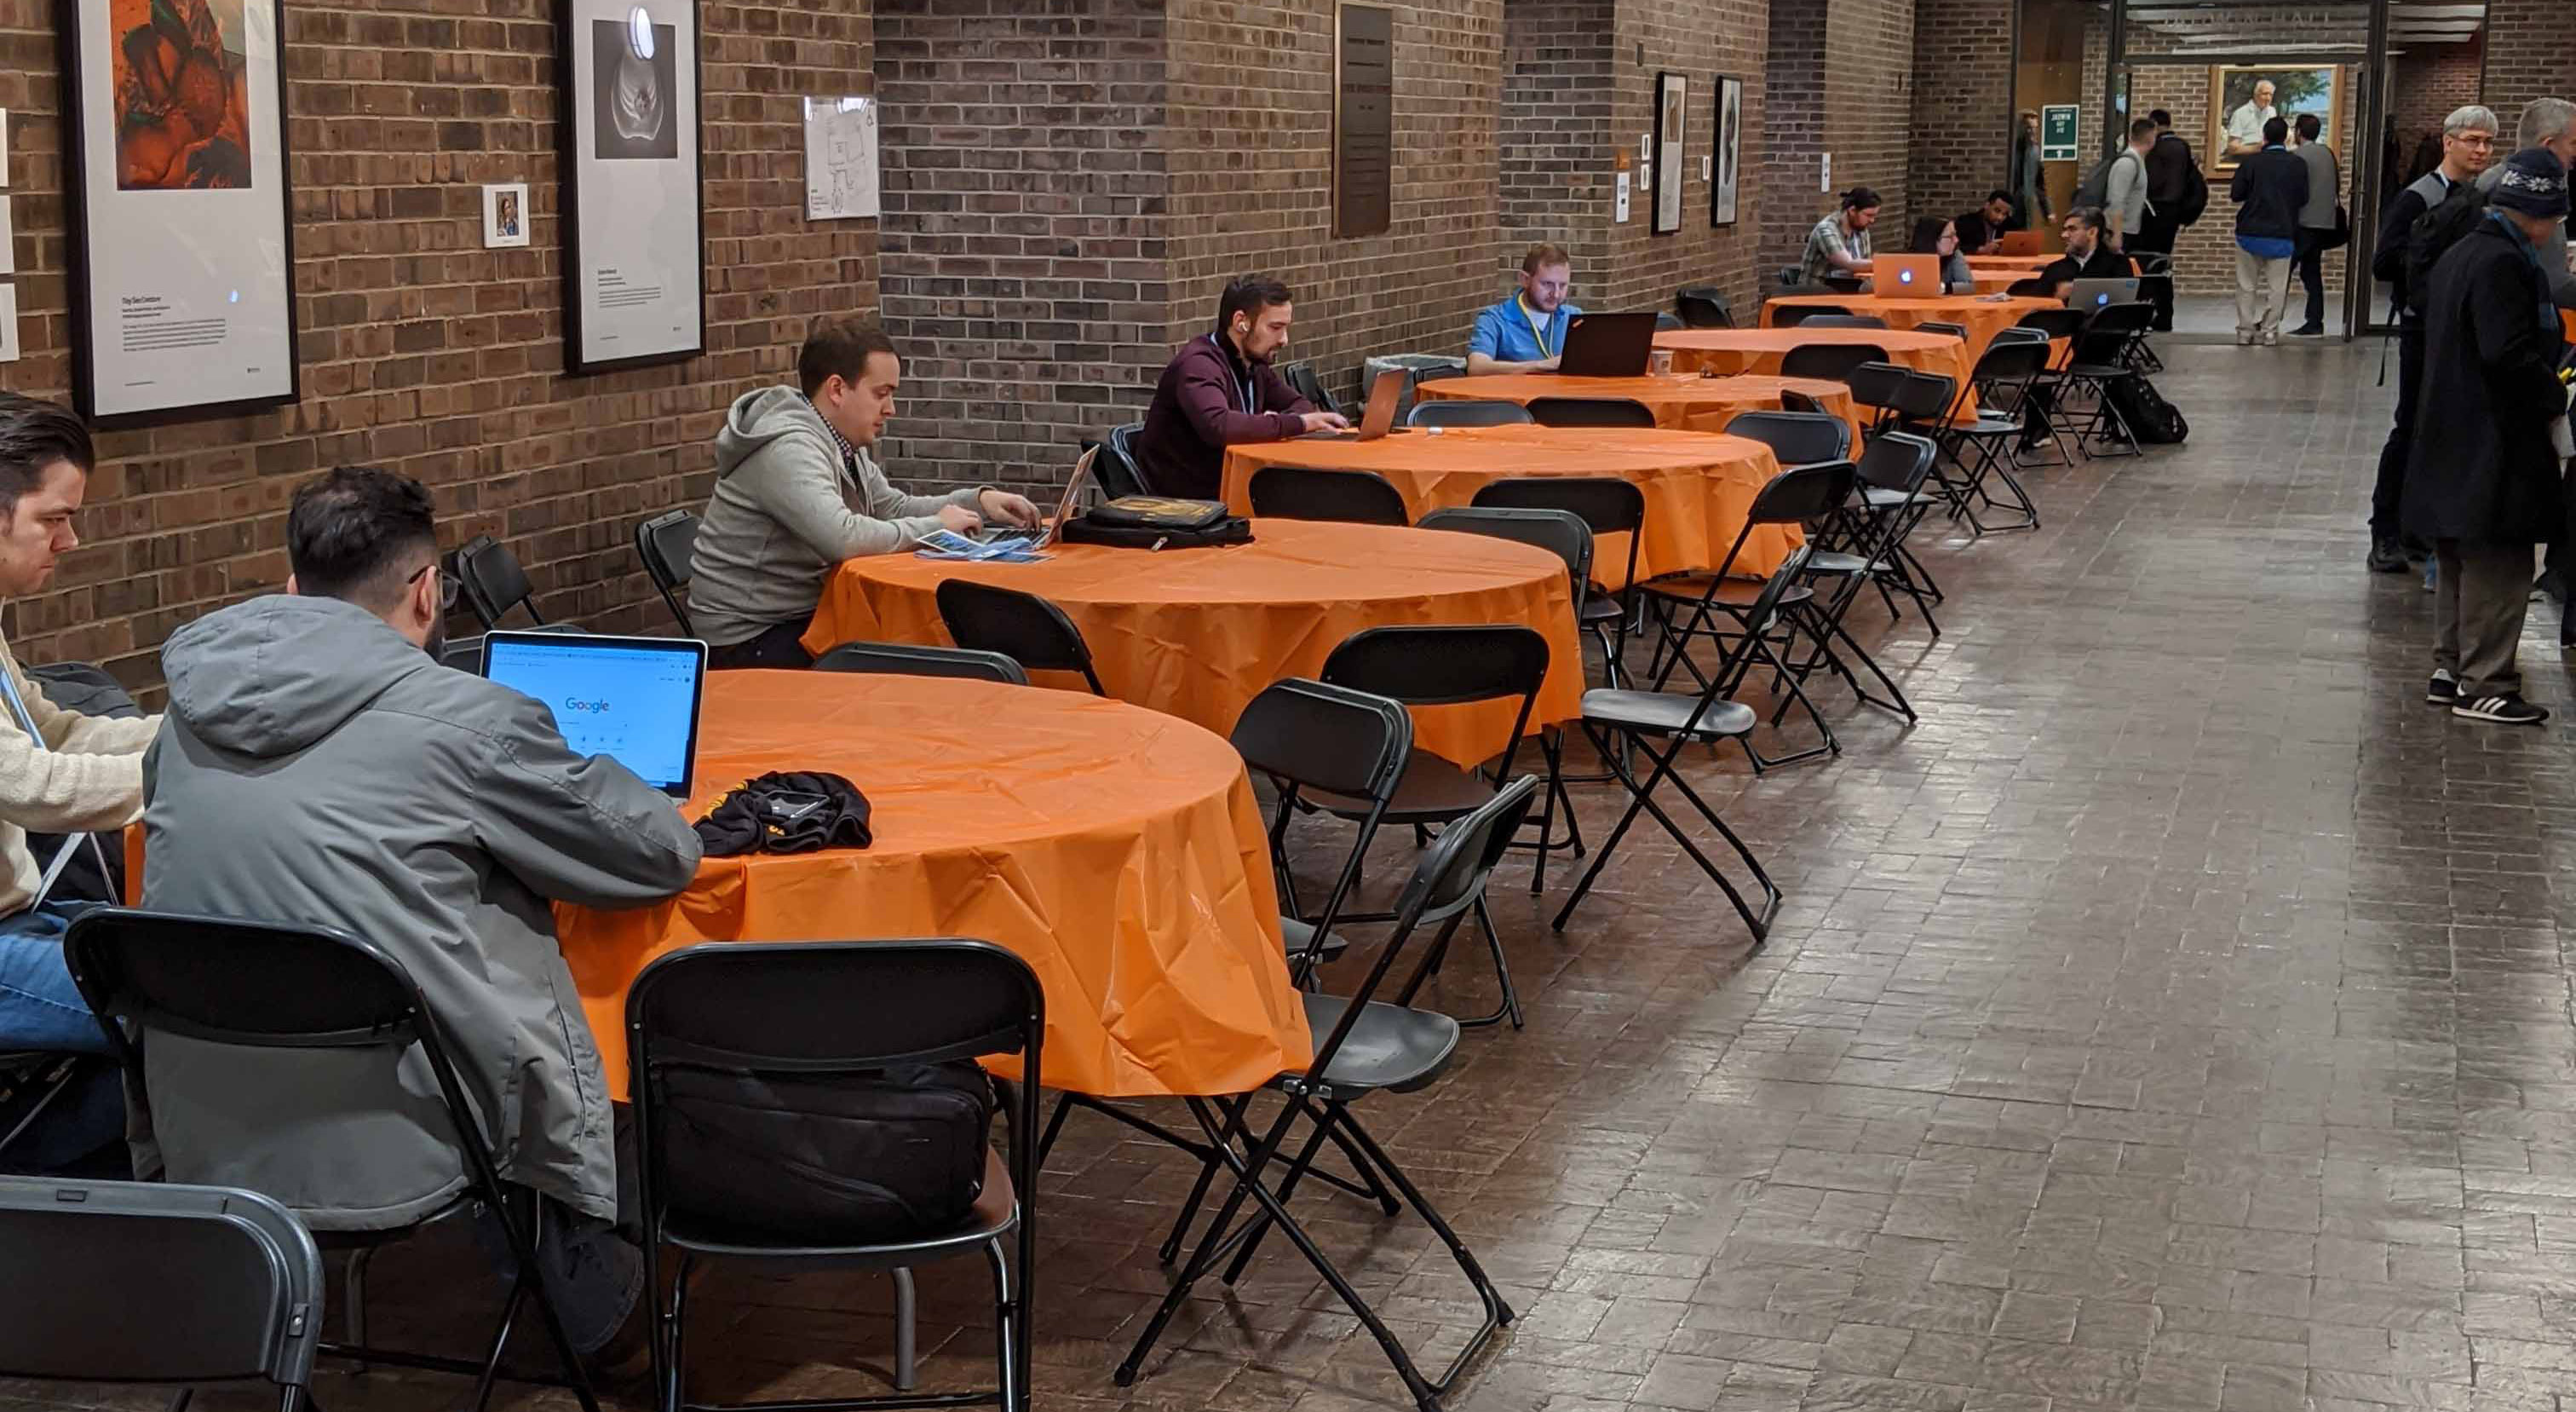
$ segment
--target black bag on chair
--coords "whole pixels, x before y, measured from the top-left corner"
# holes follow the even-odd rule
[[[2188,437],[2188,426],[2184,414],[2162,397],[2145,375],[2133,372],[2106,383],[2104,395],[2138,442],[2145,444],[2179,444]]]
[[[675,1064],[663,1071],[660,1120],[689,1138],[670,1147],[661,1200],[704,1221],[822,1244],[898,1240],[935,1234],[954,1226],[981,1194],[996,1093],[987,1074],[970,1060],[888,1068],[868,1077],[760,1073]]]

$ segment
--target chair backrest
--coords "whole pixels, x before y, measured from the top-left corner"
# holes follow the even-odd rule
[[[1336,646],[1321,671],[1325,683],[1383,696],[1410,705],[1441,705],[1487,701],[1513,696],[1533,698],[1547,670],[1549,654],[1545,637],[1526,625],[1402,625],[1363,629]]]
[[[1301,360],[1284,365],[1279,370],[1283,380],[1291,390],[1318,410],[1339,413],[1340,407],[1323,383],[1311,362]]]
[[[455,573],[468,607],[486,630],[502,627],[502,618],[513,608],[524,608],[532,622],[545,622],[535,605],[532,584],[512,552],[487,535],[478,535],[454,552]]]
[[[1680,290],[1676,297],[1676,311],[1684,325],[1691,328],[1710,329],[1733,328],[1730,306],[1722,292],[1710,287],[1700,287]]]
[[[1562,510],[1578,516],[1595,536],[1640,530],[1646,509],[1643,493],[1637,483],[1612,477],[1515,477],[1490,481],[1475,492],[1472,502],[1474,507],[1534,510]]]
[[[1679,331],[1688,327],[1677,313],[1666,311],[1658,311],[1656,315],[1655,329],[1659,332],[1668,331]]]
[[[1771,325],[1778,328],[1796,327],[1819,317],[1827,317],[1850,314],[1849,308],[1828,304],[1782,304],[1774,305]]]
[[[1859,294],[1864,292],[1866,280],[1862,276],[1842,271],[1826,271],[1819,276],[1819,282],[1835,292],[1849,294]]]
[[[1784,377],[1839,381],[1847,380],[1855,369],[1866,363],[1887,363],[1889,355],[1881,346],[1864,344],[1809,344],[1795,347],[1783,355],[1779,371]]]
[[[2071,338],[2082,329],[2088,316],[2085,311],[2061,308],[2028,311],[2017,321],[2017,326],[2040,330],[2051,339]]]
[[[1944,335],[1965,340],[1969,333],[1965,326],[1957,323],[1942,321],[1923,321],[1915,325],[1915,331],[1928,334]]]
[[[687,509],[675,509],[642,522],[635,531],[636,548],[651,581],[668,606],[684,635],[694,636],[694,630],[678,592],[690,583],[694,542],[699,524],[698,516]]]
[[[2046,344],[2051,340],[2044,330],[2017,324],[1996,332],[1989,341],[1989,347],[1999,344],[2015,342],[2028,342]]]
[[[1443,507],[1428,514],[1419,522],[1419,528],[1479,534],[1526,544],[1555,553],[1566,565],[1578,614],[1590,577],[1595,533],[1581,516],[1567,510],[1548,508],[1514,508],[1481,506]]]
[[[1412,723],[1401,704],[1384,697],[1301,678],[1289,678],[1273,683],[1248,703],[1229,733],[1229,739],[1250,767],[1298,787],[1365,799],[1390,798],[1412,747]]]
[[[1381,476],[1365,470],[1332,470],[1290,466],[1265,466],[1255,472],[1250,483],[1251,508],[1255,517],[1400,526],[1411,523],[1401,492]]]
[[[1837,461],[1791,467],[1774,476],[1757,494],[1746,515],[1748,525],[1809,523],[1837,510],[1850,498],[1856,479],[1856,468],[1850,461]]]
[[[1653,412],[1642,403],[1624,398],[1546,396],[1534,398],[1527,404],[1528,412],[1540,424],[1555,427],[1617,428],[1651,429],[1657,426]]]
[[[2033,329],[2030,337],[2008,340],[1998,336],[1979,357],[1972,373],[1972,382],[1980,385],[2028,378],[2045,370],[2053,350],[2046,336]]]
[[[1930,471],[1937,456],[1937,445],[1930,439],[1914,433],[1892,430],[1870,439],[1856,465],[1856,480],[1870,488],[1911,494],[1918,490]]]
[[[1443,362],[1414,368],[1411,375],[1413,386],[1417,388],[1425,383],[1466,376],[1463,364]]]
[[[1758,441],[1772,449],[1776,459],[1783,467],[1838,461],[1850,453],[1851,427],[1842,418],[1819,412],[1788,412],[1754,411],[1736,415],[1725,428],[1726,434]]]
[[[1822,415],[1828,412],[1826,404],[1816,397],[1794,389],[1783,388],[1779,394],[1781,409],[1787,412]]]
[[[322,1331],[325,1295],[322,1263],[312,1235],[286,1209],[263,1195],[242,1189],[169,1184],[0,1177],[0,1251],[6,1251],[7,1277],[0,1280],[0,1376],[89,1381],[210,1382],[261,1377],[293,1390],[308,1384]]]
[[[1115,426],[1097,446],[1100,454],[1095,458],[1093,476],[1104,497],[1112,499],[1153,494],[1149,484],[1134,456],[1131,440],[1143,429],[1141,422]]]
[[[1896,420],[1907,425],[1927,425],[1945,422],[1952,416],[1959,389],[1956,380],[1948,375],[1908,369],[1891,407]]]
[[[981,680],[1012,685],[1027,685],[1027,678],[1020,663],[999,652],[896,643],[850,642],[837,645],[816,659],[812,668],[825,671]]]
[[[2034,276],[2015,281],[2007,287],[2007,294],[2014,297],[2026,297],[2045,298],[2056,297],[2056,286],[2048,281]]]
[[[939,583],[934,597],[945,628],[958,647],[1006,656],[1026,670],[1059,670],[1080,672],[1095,694],[1105,695],[1079,629],[1059,607],[1039,595],[953,577]]]
[[[2122,361],[2132,343],[2146,335],[2155,315],[2155,305],[2144,301],[2108,305],[2091,312],[2081,331],[2076,335],[2071,361],[2088,364],[2110,364]]]
[[[1527,408],[1516,403],[1500,400],[1427,399],[1415,401],[1408,414],[1407,424],[1416,427],[1479,427],[1530,423],[1534,421]]]
[[[1886,329],[1888,325],[1883,317],[1875,315],[1844,313],[1824,313],[1811,316],[1801,322],[1801,327],[1856,329]]]
[[[1860,352],[1881,354],[1876,358],[1865,358],[1846,364],[1840,376],[1849,388],[1853,401],[1860,406],[1882,410],[1892,408],[1901,396],[1908,370],[1885,359],[1883,350],[1810,346],[1792,350],[1791,357],[1812,352]],[[1820,377],[1821,373],[1799,373],[1786,375]]]

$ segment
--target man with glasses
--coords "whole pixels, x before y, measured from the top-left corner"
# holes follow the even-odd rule
[[[1558,368],[1568,322],[1583,311],[1567,302],[1570,287],[1570,255],[1558,245],[1541,243],[1530,248],[1522,263],[1517,293],[1481,312],[1471,336],[1465,367],[1469,375],[1552,372]]]
[[[60,943],[72,917],[97,903],[49,896],[56,874],[45,865],[68,858],[70,843],[53,859],[39,860],[28,850],[28,831],[69,834],[122,828],[140,813],[143,796],[143,754],[159,727],[159,717],[114,720],[57,709],[0,640],[0,872],[0,1051],[108,1054],[105,1034],[69,976]],[[19,600],[47,588],[60,558],[79,544],[72,524],[96,459],[90,435],[78,418],[58,405],[0,392],[0,597]],[[56,1101],[34,1148],[34,1166],[66,1165],[118,1139],[123,1133],[124,1106],[112,1076]]]
[[[2454,188],[2475,180],[2491,163],[2499,123],[2490,108],[2468,104],[2449,113],[2442,127],[2442,162],[2391,199],[2378,226],[2372,274],[2391,284],[2398,317],[2399,385],[2392,430],[2383,447],[2376,474],[2369,525],[2372,543],[2365,563],[2372,572],[2407,573],[2410,561],[2400,539],[2400,507],[2414,431],[2425,347],[2425,323],[2407,286],[2413,228],[2419,219],[2449,198]]]

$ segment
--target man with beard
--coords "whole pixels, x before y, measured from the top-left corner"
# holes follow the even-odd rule
[[[1551,372],[1558,368],[1569,320],[1583,312],[1566,301],[1570,290],[1570,257],[1564,249],[1551,243],[1532,246],[1522,262],[1518,293],[1482,312],[1471,335],[1465,366],[1469,375]]]
[[[1273,363],[1288,343],[1293,316],[1292,293],[1285,284],[1265,276],[1247,273],[1231,282],[1221,297],[1216,328],[1181,345],[1162,374],[1133,448],[1140,471],[1157,494],[1212,500],[1220,498],[1224,449],[1228,446],[1281,440],[1313,431],[1348,427],[1347,418],[1315,409],[1288,385]]]

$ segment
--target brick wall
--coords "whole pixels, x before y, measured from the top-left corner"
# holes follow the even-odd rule
[[[1613,134],[1631,151],[1653,124],[1657,72],[1680,73],[1688,83],[1681,175],[1683,190],[1679,231],[1669,236],[1650,235],[1653,193],[1638,193],[1628,224],[1610,228],[1611,257],[1600,281],[1609,285],[1595,307],[1671,309],[1678,288],[1706,283],[1726,289],[1742,323],[1750,323],[1759,297],[1755,257],[1765,189],[1751,162],[1765,147],[1760,69],[1767,49],[1768,0],[1627,0],[1619,6],[1615,55],[1618,73]],[[1717,84],[1720,73],[1744,80],[1737,223],[1720,229],[1710,226],[1711,184],[1700,177],[1701,158],[1715,153]]]
[[[251,416],[108,434],[80,528],[85,539],[48,593],[9,605],[6,627],[24,658],[97,660],[137,686],[158,681],[157,647],[180,622],[283,581],[283,504],[314,469],[350,462],[393,466],[432,486],[449,542],[488,531],[527,562],[548,616],[628,629],[664,620],[631,549],[631,525],[646,513],[704,500],[720,412],[740,392],[790,376],[794,347],[813,316],[874,305],[877,239],[872,223],[803,220],[797,95],[864,91],[871,57],[867,9],[839,0],[706,5],[703,46],[707,355],[684,364],[582,379],[562,377],[555,9],[550,0],[486,0],[461,17],[391,0],[300,1],[283,7],[304,396],[299,405]],[[9,200],[15,220],[23,362],[0,366],[0,384],[39,396],[67,397],[69,372],[59,88],[51,2],[0,0],[0,104],[11,111]],[[480,249],[480,182],[529,182],[532,244],[512,251]]]
[[[1877,191],[1885,202],[1876,239],[1904,242],[1915,116],[1912,105],[1915,0],[1774,0],[1767,46],[1765,209],[1760,262],[1766,278],[1800,258],[1807,231],[1838,204],[1821,186],[1820,154],[1831,152],[1834,193],[1865,185]]]
[[[1974,209],[1989,191],[2008,185],[2014,102],[2013,6],[2010,0],[1917,0],[1912,65],[1914,139],[1909,152],[1908,191],[1914,214],[1947,216]]]
[[[926,483],[1061,484],[1081,441],[1141,408],[1171,343],[1167,320],[1164,24],[1161,0],[1094,0],[1079,7],[1038,8],[1008,0],[883,0],[874,7],[875,77],[883,107],[881,293],[885,326],[906,355],[905,384],[885,459],[896,475]]]
[[[1362,357],[1388,351],[1462,352],[1476,311],[1501,295],[1498,158],[1503,29],[1501,0],[1426,0],[1394,11],[1393,222],[1384,236],[1330,238],[1333,6],[1326,0],[1286,7],[1238,5],[1231,0],[1170,0],[1168,9],[1171,318],[1180,337],[1208,326],[1226,278],[1245,270],[1267,270],[1296,290],[1298,319],[1287,358],[1315,360],[1339,392],[1354,391]]]
[[[2516,120],[2523,105],[2540,96],[2576,99],[2576,30],[2572,30],[2567,0],[2491,0],[2486,12],[2486,44],[2482,90],[2485,102],[2509,125]]]
[[[2480,101],[2485,53],[2481,37],[2462,44],[2413,45],[2396,61],[2392,84],[2391,112],[2396,121],[2400,181],[2419,141],[2428,135],[2438,139],[2443,120],[2455,108]]]
[[[1774,285],[1778,268],[1799,261],[1808,229],[1833,203],[1820,184],[1820,155],[1827,149],[1825,48],[1827,35],[1827,5],[1816,0],[1771,0],[1762,88],[1765,123],[1759,163],[1747,159],[1747,186],[1758,184],[1765,199],[1761,204],[1758,251],[1759,274],[1765,287]]]
[[[1591,284],[1608,270],[1608,225],[1612,197],[1614,0],[1503,0],[1503,73],[1500,97],[1499,227],[1502,258],[1508,265],[1527,244],[1548,240],[1566,247],[1574,259],[1577,279],[1586,282],[1577,300],[1598,299]]]

